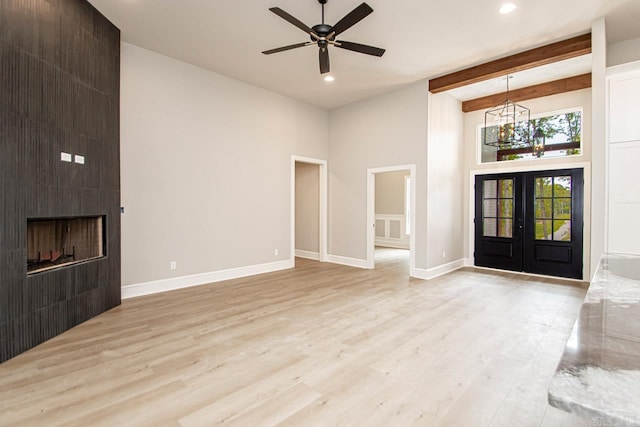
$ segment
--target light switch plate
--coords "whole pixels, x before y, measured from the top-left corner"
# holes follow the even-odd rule
[[[75,155],[75,163],[79,164],[83,164],[85,163],[85,159],[84,156],[79,155]]]
[[[61,153],[61,161],[68,162],[72,162],[72,156],[70,153],[62,152]]]

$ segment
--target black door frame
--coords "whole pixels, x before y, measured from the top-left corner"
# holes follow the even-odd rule
[[[469,254],[474,266],[501,269],[532,274],[538,274],[582,280],[586,263],[590,262],[585,250],[584,225],[586,207],[584,194],[585,177],[589,179],[590,173],[588,165],[577,164],[556,169],[517,170],[513,171],[477,170],[471,172],[471,195],[469,199],[472,204],[469,210],[471,217],[469,239],[472,249]],[[534,183],[536,177],[550,177],[569,175],[573,175],[572,194],[571,243],[535,239],[534,196]],[[514,187],[513,226],[513,234],[510,239],[479,236],[480,229],[476,225],[477,220],[482,221],[482,206],[483,200],[482,191],[476,191],[477,185],[487,179],[514,179]],[[509,259],[510,255],[496,258],[496,265],[486,265],[492,259],[482,252],[487,241],[491,246],[513,242],[514,246],[521,245],[522,256],[513,248],[513,254],[517,258],[521,257],[521,261]],[[560,254],[563,250],[571,256],[571,262],[564,266],[554,263],[556,254]],[[476,257],[479,251],[482,255],[479,263]],[[483,248],[479,250],[479,244],[482,238]],[[570,250],[565,248],[571,246]]]

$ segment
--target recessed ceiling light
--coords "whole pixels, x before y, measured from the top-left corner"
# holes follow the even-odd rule
[[[511,3],[507,3],[500,7],[499,12],[502,14],[507,14],[513,12],[517,7],[515,4]]]
[[[336,79],[331,75],[328,75],[324,77],[324,81],[327,82],[332,82]]]

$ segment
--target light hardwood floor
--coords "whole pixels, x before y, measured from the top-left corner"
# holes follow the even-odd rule
[[[547,405],[547,388],[586,290],[549,279],[463,269],[430,281],[408,279],[407,251],[377,250],[376,270],[363,270],[299,259],[291,270],[127,300],[122,305],[0,365],[0,426],[203,426],[219,424],[245,426],[285,425],[290,426],[578,426],[590,424]]]

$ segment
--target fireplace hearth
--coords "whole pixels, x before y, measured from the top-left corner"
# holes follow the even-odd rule
[[[105,216],[89,217],[59,218],[29,219],[27,223],[27,271],[29,275],[59,268],[104,257],[106,245],[104,240]]]

